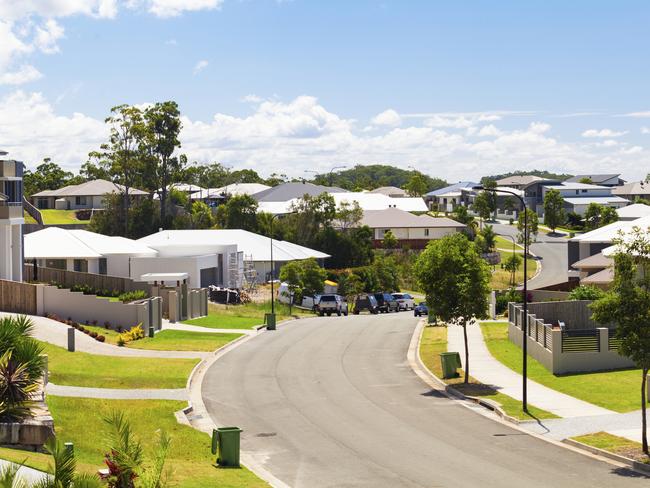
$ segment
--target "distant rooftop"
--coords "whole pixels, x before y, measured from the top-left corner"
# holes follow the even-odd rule
[[[428,215],[421,215],[417,216],[409,212],[401,210],[397,208],[389,208],[382,210],[366,210],[361,221],[361,225],[367,225],[372,228],[450,228],[464,228],[464,225],[449,218],[443,217],[432,217]]]
[[[612,193],[618,195],[629,195],[650,196],[650,183],[645,181],[639,181],[635,182],[632,182],[616,187],[612,189]]]
[[[605,182],[608,180],[615,178],[619,178],[621,174],[580,174],[567,179],[566,182],[580,182],[581,179],[587,178],[591,180],[595,184],[600,184]]]
[[[478,185],[478,183],[470,181],[463,181],[429,192],[424,197],[434,197],[444,195],[448,193],[459,191],[466,188],[471,188]]]
[[[253,198],[259,202],[285,202],[295,198],[300,198],[307,194],[311,196],[317,196],[323,193],[341,193],[346,191],[341,188],[317,185],[307,182],[287,182],[267,189],[253,195]]]
[[[535,182],[545,180],[544,178],[534,175],[515,175],[496,180],[497,186],[510,186],[514,185],[518,186],[523,185],[528,185]]]
[[[78,185],[70,185],[54,190],[45,190],[34,194],[33,197],[55,197],[92,196],[99,196],[114,193],[124,193],[124,186],[117,184],[106,180],[98,179],[82,183]],[[148,195],[148,192],[133,188],[129,188],[129,195]]]

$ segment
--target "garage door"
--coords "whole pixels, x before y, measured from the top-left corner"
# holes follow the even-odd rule
[[[210,285],[218,285],[217,278],[217,267],[213,267],[211,268],[207,268],[201,269],[200,273],[200,277],[201,287],[206,287]]]

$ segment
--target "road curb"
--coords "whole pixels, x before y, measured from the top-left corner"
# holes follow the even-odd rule
[[[201,392],[203,379],[211,366],[224,355],[252,339],[267,331],[263,329],[257,329],[258,334],[244,335],[215,351],[212,356],[199,362],[192,371],[187,382],[188,397],[188,406],[176,413],[177,421],[190,426],[195,429],[211,435],[213,430],[220,426],[211,417],[204,404]],[[291,488],[287,484],[276,477],[245,452],[241,452],[240,458],[241,464],[270,485],[276,488]],[[279,322],[277,326],[282,326],[297,319],[292,318]]]
[[[418,324],[412,336],[407,355],[407,359],[414,373],[428,385],[446,396],[478,414],[525,434],[545,442],[574,452],[598,461],[604,462],[617,467],[635,469],[625,462],[587,450],[565,442],[555,440],[527,430],[520,426],[520,421],[512,422],[508,420],[509,416],[503,417],[493,410],[471,408],[476,404],[460,392],[450,391],[454,388],[447,389],[447,385],[427,368],[421,360],[419,352],[422,334],[427,319],[423,319]],[[646,472],[636,471],[646,476]]]
[[[611,452],[582,443],[573,439],[568,438],[561,441],[564,443],[569,445],[589,452],[596,455],[605,457],[627,465],[632,469],[646,475],[650,475],[650,465],[642,463],[626,457],[612,453]]]

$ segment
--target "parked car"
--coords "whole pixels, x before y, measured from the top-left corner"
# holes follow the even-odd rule
[[[371,294],[361,294],[356,297],[353,309],[353,314],[358,315],[362,311],[366,310],[373,314],[379,313],[379,308],[375,296]]]
[[[314,306],[314,311],[318,313],[321,317],[325,315],[330,316],[335,313],[339,316],[343,315],[348,316],[348,305],[345,297],[337,294],[324,294],[319,297],[317,302]]]
[[[428,307],[426,302],[421,302],[413,309],[414,315],[415,316],[417,317],[422,316],[427,316],[429,312]]]
[[[378,305],[380,312],[385,313],[383,312],[399,311],[399,305],[397,301],[390,293],[381,292],[379,293],[375,293],[374,295]]]
[[[413,297],[407,293],[393,293],[392,295],[394,299],[398,302],[399,308],[401,310],[414,310],[415,304]]]

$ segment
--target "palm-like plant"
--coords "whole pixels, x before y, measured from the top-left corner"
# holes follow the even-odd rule
[[[21,466],[17,464],[7,464],[4,468],[0,469],[0,488],[28,488],[27,482],[23,478],[19,476],[18,472]]]
[[[13,351],[9,350],[0,356],[0,421],[7,422],[17,422],[29,416],[33,403],[31,399],[31,395],[36,392],[39,385],[30,378],[28,369],[26,363],[18,363],[12,360]]]
[[[73,451],[66,448],[64,444],[54,437],[50,437],[46,443],[45,446],[52,456],[54,464],[50,466],[49,472],[50,476],[45,477],[32,488],[101,488],[103,485],[97,476],[85,474],[76,474],[76,461]]]
[[[162,488],[166,486],[166,477],[165,462],[170,446],[170,439],[164,432],[160,433],[159,445],[154,455],[153,463],[149,466],[144,467],[144,451],[141,443],[136,439],[131,425],[122,412],[115,411],[104,419],[110,428],[109,437],[111,443],[110,450],[105,456],[105,462],[109,470],[109,475],[105,478],[110,488],[133,488],[138,478],[138,487],[147,488]]]
[[[28,417],[32,406],[31,395],[36,392],[46,366],[45,359],[42,354],[43,348],[39,342],[32,338],[33,324],[31,320],[24,316],[8,316],[0,319],[0,350],[2,354],[0,358],[0,422],[16,422]]]

